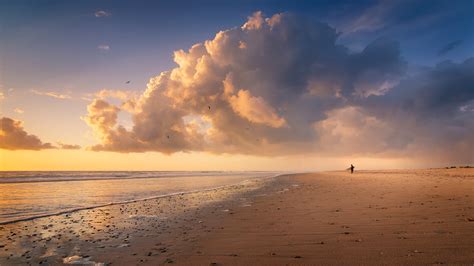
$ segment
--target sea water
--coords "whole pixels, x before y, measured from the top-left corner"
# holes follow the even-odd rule
[[[236,184],[249,180],[274,176],[278,174],[274,172],[235,172],[207,171],[191,172],[135,171],[123,172],[111,171],[107,172],[85,171],[55,172],[6,172],[0,172],[0,224],[39,217],[76,210],[144,199],[181,193],[205,190]]]

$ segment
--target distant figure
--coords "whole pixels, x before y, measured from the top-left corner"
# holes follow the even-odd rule
[[[355,167],[351,164],[350,169],[351,171],[351,175],[354,171],[354,169]]]

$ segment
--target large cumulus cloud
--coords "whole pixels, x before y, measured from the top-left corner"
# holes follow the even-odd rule
[[[467,86],[472,80],[459,81],[457,71],[470,75],[469,62],[464,65],[451,64],[421,71],[428,84],[437,84],[435,88],[417,83],[417,77],[406,78],[406,62],[401,58],[397,42],[383,38],[375,40],[358,54],[337,43],[338,34],[335,29],[308,18],[285,13],[266,18],[258,11],[242,26],[217,33],[213,39],[193,45],[188,51],[177,50],[173,57],[178,66],[151,79],[141,97],[125,100],[119,107],[99,98],[92,102],[84,119],[95,131],[101,143],[91,149],[124,152],[157,151],[167,153],[182,151],[206,151],[218,153],[236,153],[266,155],[275,155],[292,153],[371,154],[402,154],[413,143],[415,134],[426,133],[424,125],[416,124],[416,117],[423,116],[431,117],[434,125],[438,121],[432,112],[441,112],[448,109],[457,114],[463,123],[459,130],[468,130],[472,121],[472,113],[459,113],[459,106],[469,104],[473,97]],[[133,127],[128,129],[117,123],[117,116],[120,111],[132,112]],[[444,142],[448,142],[455,137],[447,133],[442,136]],[[459,88],[455,96],[448,94],[453,85]],[[473,138],[458,132],[469,144]],[[439,97],[447,97],[449,103],[438,101]],[[436,134],[430,134],[431,141],[438,141]],[[395,115],[401,108],[405,114]],[[431,96],[425,101],[422,97],[426,94]],[[411,100],[412,106],[404,107]]]

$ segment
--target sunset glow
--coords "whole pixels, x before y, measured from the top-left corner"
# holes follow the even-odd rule
[[[441,166],[448,164],[467,164],[473,161],[474,102],[473,83],[472,35],[461,30],[449,36],[437,33],[437,43],[425,51],[419,50],[427,41],[421,37],[414,42],[409,35],[401,35],[380,21],[364,21],[362,17],[374,11],[370,8],[359,17],[347,14],[339,20],[330,15],[314,17],[300,10],[290,10],[283,12],[256,11],[243,16],[238,15],[220,25],[218,20],[209,20],[215,30],[201,31],[195,36],[175,42],[170,40],[151,45],[147,36],[137,37],[136,47],[120,41],[121,7],[112,10],[98,10],[77,18],[47,16],[46,10],[38,9],[36,21],[15,22],[28,7],[18,4],[10,7],[12,13],[1,18],[10,27],[2,37],[8,44],[0,48],[3,56],[0,85],[2,126],[0,133],[0,170],[87,170],[100,169],[195,170],[215,169],[240,170],[261,170],[276,165],[283,170],[313,170],[338,169],[347,165],[347,159],[361,162],[364,168],[398,167],[403,168]],[[446,16],[426,23],[452,25],[463,23]],[[95,34],[70,46],[69,37],[81,38],[89,27],[101,26],[90,30]],[[65,34],[63,25],[52,24],[61,21],[65,23],[78,23],[82,26]],[[79,13],[89,9],[89,5],[81,5],[75,10],[58,5],[67,14]],[[124,33],[131,34],[139,29],[130,24]],[[464,34],[465,40],[449,43],[458,36]],[[161,30],[158,23],[152,34],[161,35]],[[54,34],[63,34],[60,42]],[[394,21],[392,27],[403,27]]]
[[[226,0],[0,0],[0,265],[428,265],[472,265],[474,258],[474,37],[474,0]]]

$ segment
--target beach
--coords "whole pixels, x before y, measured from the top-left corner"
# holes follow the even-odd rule
[[[163,264],[192,265],[396,265],[404,264],[425,265],[472,265],[474,261],[474,168],[454,169],[356,171],[353,175],[345,171],[293,174],[286,174],[270,178],[252,180],[222,187],[82,210],[19,222],[0,225],[0,265],[38,264],[47,265],[74,264],[117,265]]]
[[[20,171],[16,172],[0,172],[0,225],[14,221],[27,220],[37,217],[42,217],[85,209],[89,209],[112,204],[127,203],[177,194],[195,192],[218,188],[249,181],[256,178],[262,178],[274,176],[277,172],[202,171],[103,171],[27,172]]]

